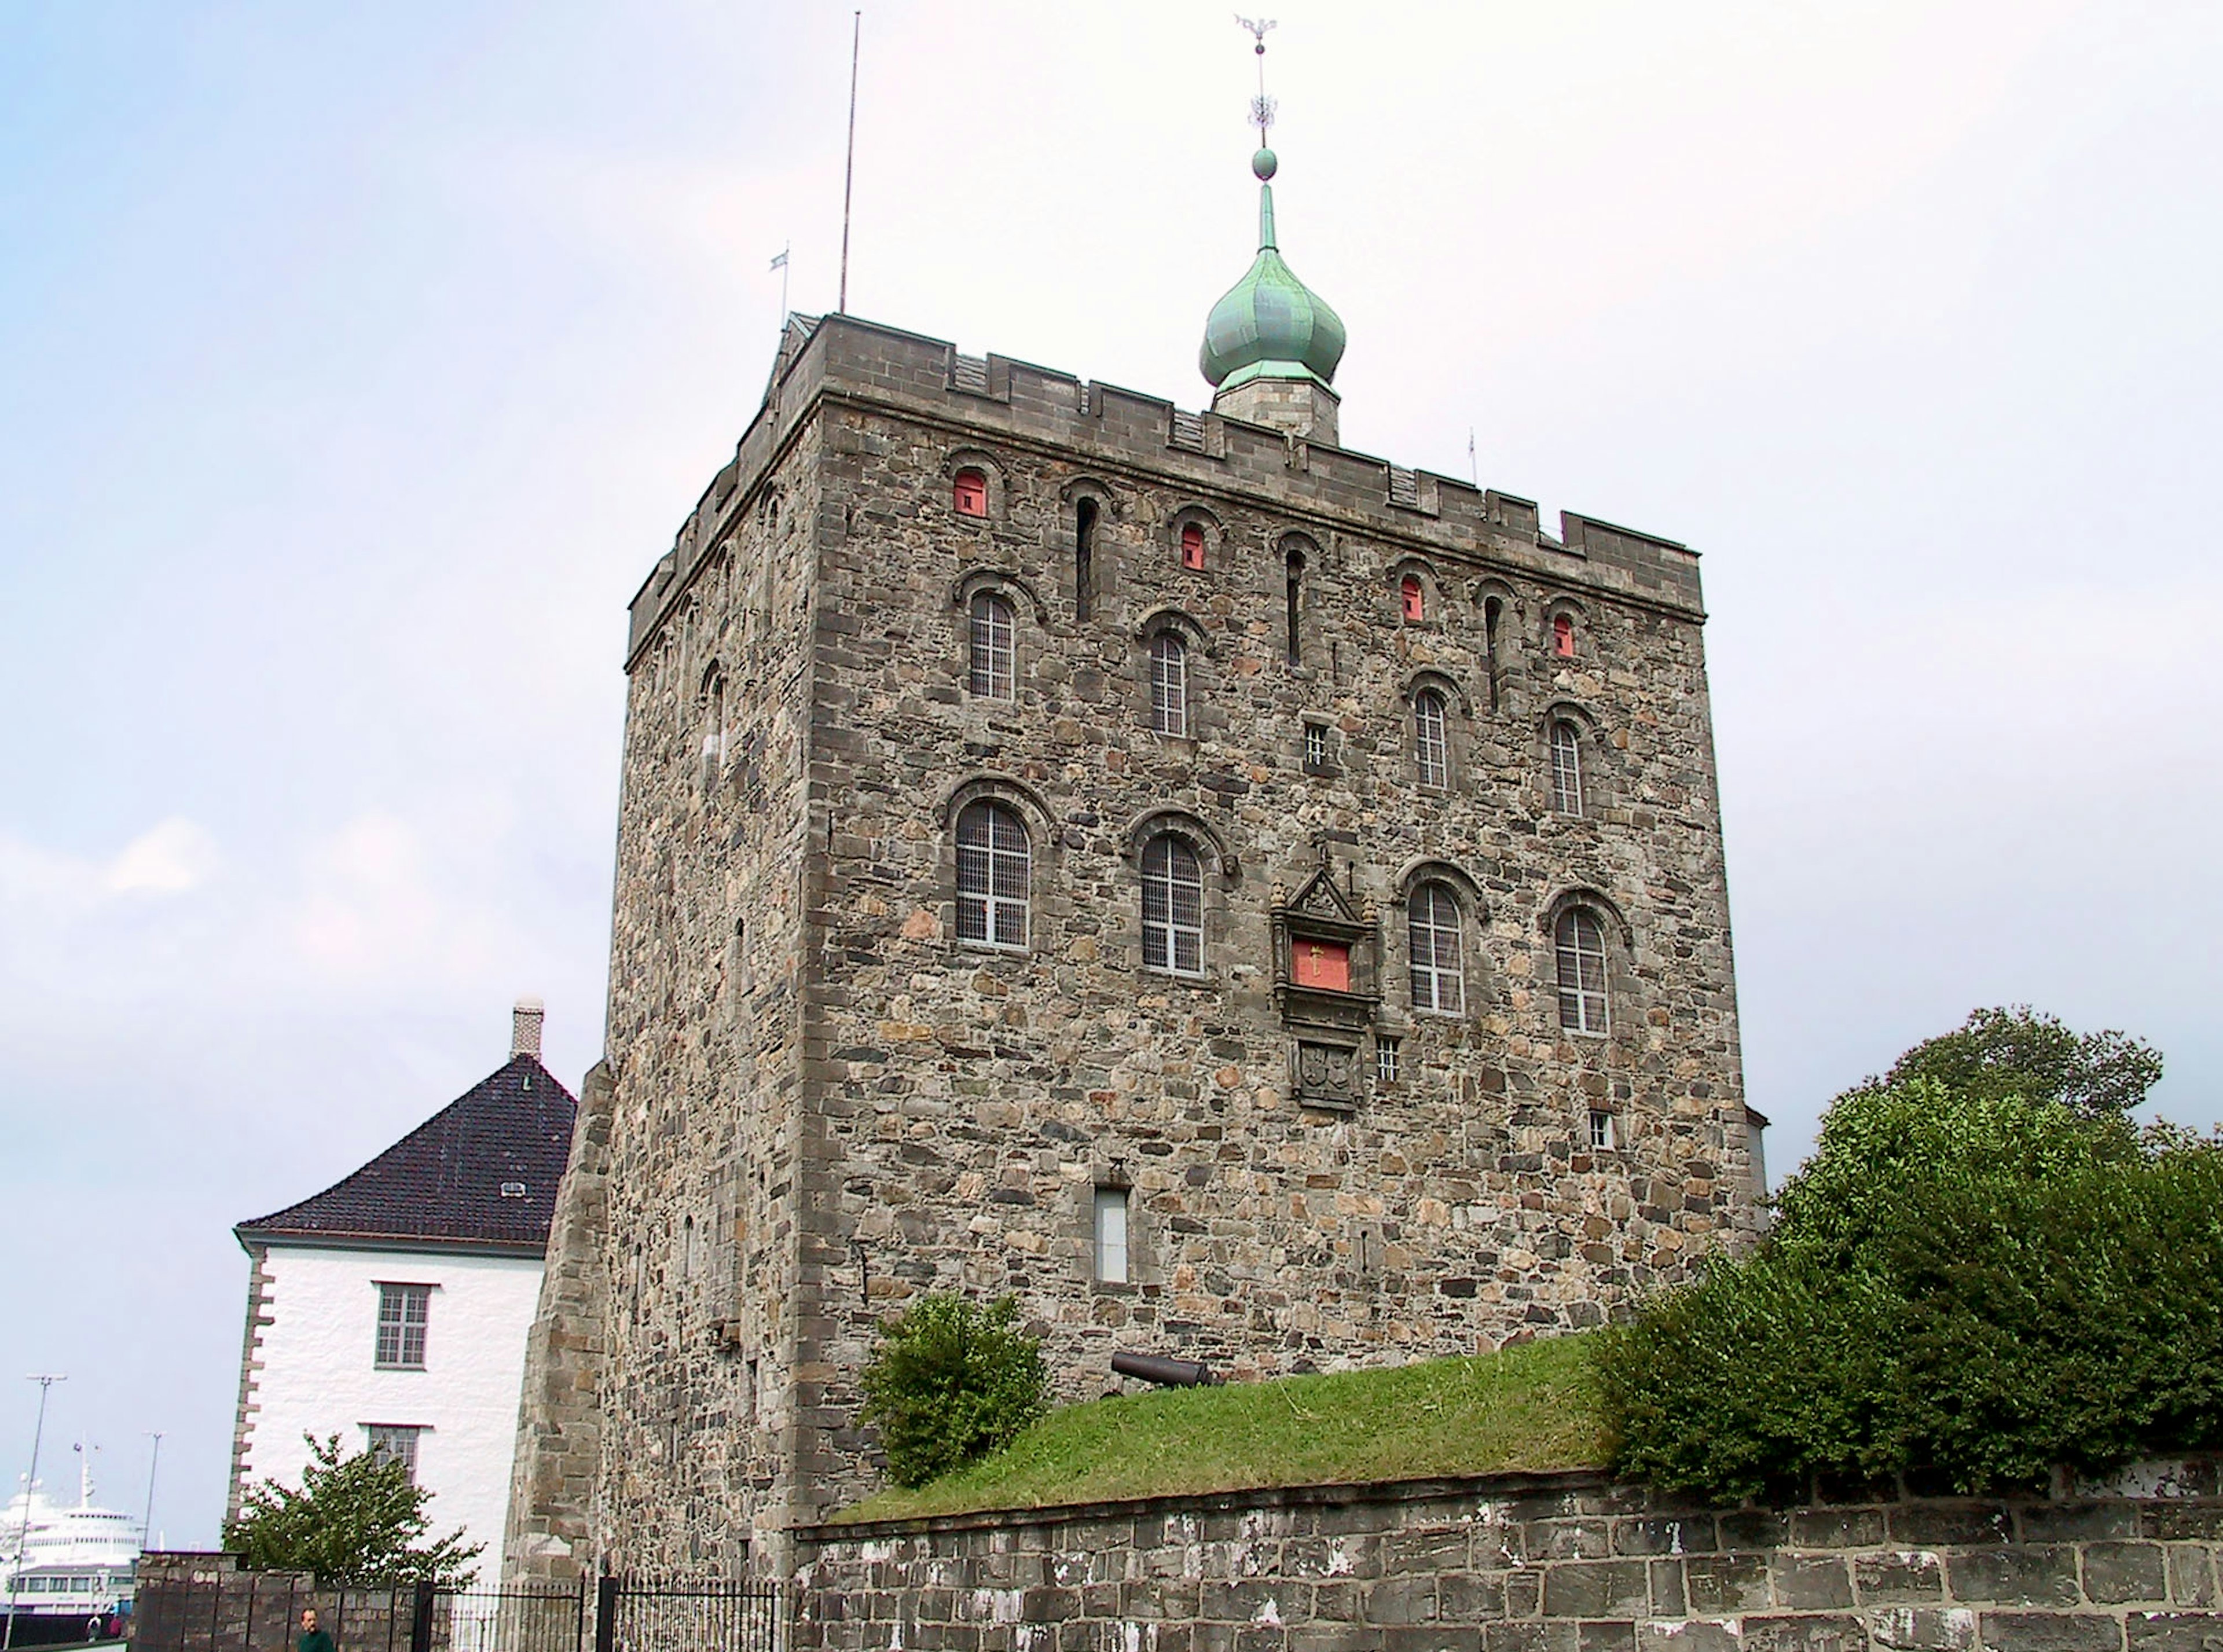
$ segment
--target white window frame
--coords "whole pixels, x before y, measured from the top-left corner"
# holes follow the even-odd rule
[[[1414,694],[1412,704],[1416,778],[1422,786],[1442,788],[1450,784],[1449,707],[1447,697],[1439,689],[1427,687]]]
[[[1591,1109],[1588,1115],[1588,1140],[1591,1151],[1612,1151],[1618,1146],[1615,1117],[1609,1109]]]
[[[1401,1075],[1401,1040],[1399,1035],[1378,1034],[1376,1040],[1376,1077],[1378,1083],[1390,1084],[1400,1083]]]
[[[374,1351],[374,1367],[380,1370],[421,1371],[426,1368],[429,1336],[429,1303],[433,1287],[430,1284],[374,1281],[379,1294]],[[415,1358],[412,1360],[412,1336]]]
[[[1186,738],[1189,732],[1187,643],[1176,633],[1164,630],[1152,638],[1150,647],[1153,726],[1157,733]]]
[[[1555,952],[1560,1027],[1565,1031],[1591,1036],[1604,1036],[1609,1033],[1609,992],[1604,927],[1597,914],[1577,905],[1565,910],[1555,922]]]
[[[1030,920],[1031,846],[1024,821],[1015,810],[1001,801],[984,799],[969,803],[958,813],[956,826],[957,937],[964,945],[1020,952],[1027,949]]]
[[[1096,1283],[1104,1285],[1125,1285],[1132,1283],[1131,1203],[1129,1188],[1099,1185],[1093,1190],[1093,1276]]]
[[[417,1483],[421,1436],[428,1429],[423,1425],[365,1423],[366,1453],[374,1456],[388,1455],[401,1462],[407,1479],[413,1485]]]
[[[1412,1004],[1417,1012],[1454,1015],[1464,1014],[1463,913],[1458,897],[1447,883],[1433,879],[1414,887],[1407,905],[1407,933]]]
[[[1016,688],[1016,610],[1010,599],[995,591],[979,591],[973,595],[969,605],[968,682],[971,694],[979,698],[1005,700],[1014,698]]]
[[[1142,857],[1141,906],[1143,960],[1144,969],[1187,978],[1200,978],[1205,975],[1203,877],[1202,859],[1193,847],[1174,832],[1160,832],[1145,845]]]
[[[1583,780],[1581,771],[1581,745],[1579,731],[1571,720],[1562,718],[1552,721],[1548,736],[1552,806],[1556,813],[1579,817],[1584,812]]]

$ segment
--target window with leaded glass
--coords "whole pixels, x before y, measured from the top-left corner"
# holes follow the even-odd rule
[[[425,1364],[427,1330],[431,1288],[428,1285],[379,1284],[380,1293],[374,1365],[387,1369],[423,1369]]]
[[[977,593],[970,603],[970,691],[978,697],[1011,699],[1015,690],[1015,612],[1010,601],[993,592]]]
[[[1421,785],[1439,788],[1448,785],[1450,768],[1447,701],[1439,690],[1422,689],[1412,700],[1416,776]]]
[[[1558,919],[1555,933],[1559,1022],[1565,1031],[1602,1035],[1609,1031],[1607,969],[1603,929],[1596,914],[1578,906],[1567,910]]]
[[[1170,834],[1160,834],[1145,847],[1142,867],[1142,908],[1143,954],[1144,967],[1179,975],[1200,976],[1203,972],[1203,883],[1200,859],[1187,844]]]
[[[1030,877],[1030,850],[1023,824],[1012,810],[995,802],[971,803],[960,813],[957,826],[957,933],[960,941],[1019,950],[1027,945]]]
[[[1578,815],[1584,813],[1579,733],[1572,722],[1561,719],[1552,723],[1550,732],[1551,780],[1553,810],[1565,814]]]
[[[1408,945],[1413,1006],[1419,1010],[1457,1014],[1464,1009],[1460,909],[1454,893],[1441,882],[1428,882],[1415,888],[1408,905]]]
[[[1187,665],[1187,646],[1179,636],[1162,631],[1154,638],[1150,647],[1153,726],[1158,733],[1184,737],[1188,733]]]

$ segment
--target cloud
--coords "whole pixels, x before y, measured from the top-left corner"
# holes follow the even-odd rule
[[[0,910],[85,913],[117,897],[148,895],[176,895],[196,890],[214,876],[220,861],[215,838],[205,828],[186,818],[173,816],[146,830],[109,860],[61,854],[16,839],[0,836]]]
[[[148,894],[177,895],[190,892],[209,881],[217,870],[218,857],[214,837],[195,823],[181,817],[173,817],[158,824],[129,845],[107,868],[101,880],[104,890],[112,895]]]

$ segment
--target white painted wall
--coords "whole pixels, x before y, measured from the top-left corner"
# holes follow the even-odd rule
[[[295,1486],[309,1458],[303,1434],[340,1435],[349,1453],[364,1449],[368,1423],[421,1425],[417,1479],[434,1494],[427,1506],[435,1537],[461,1525],[486,1547],[476,1563],[480,1582],[491,1586],[501,1574],[501,1545],[526,1342],[543,1270],[542,1259],[273,1246],[268,1251],[265,1326],[242,1474],[247,1484],[268,1478]],[[424,1371],[378,1370],[374,1365],[380,1282],[431,1285]]]

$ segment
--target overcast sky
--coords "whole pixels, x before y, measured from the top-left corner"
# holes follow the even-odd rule
[[[0,1082],[8,1264],[0,1269],[0,1459],[11,1479],[28,1455],[36,1370],[60,1370],[43,1477],[66,1483],[79,1434],[97,1442],[106,1498],[138,1506],[151,1429],[166,1430],[157,1532],[179,1547],[215,1538],[236,1388],[246,1264],[228,1230],[337,1178],[501,1062],[514,996],[546,996],[551,1065],[575,1085],[601,1044],[626,602],[751,418],[764,386],[790,242],[795,309],[834,302],[850,9],[812,3],[205,5],[13,0],[0,9]],[[2213,477],[2220,437],[2223,7],[2125,0],[1534,0],[1406,8],[1270,0],[1282,249],[1348,323],[1343,432],[1355,449],[1464,475],[1471,430],[1485,485],[1686,541],[1702,551],[1748,1080],[1779,1175],[1805,1151],[1826,1098],[1979,1004],[2021,1001],[2151,1038],[2169,1058],[2162,1110],[2204,1127],[2223,1097],[2223,1038],[2210,1002],[2223,897],[2204,864],[2223,790]],[[850,308],[868,317],[1202,406],[1194,356],[1205,313],[1251,254],[1250,53],[1225,4],[873,4],[865,19]]]

